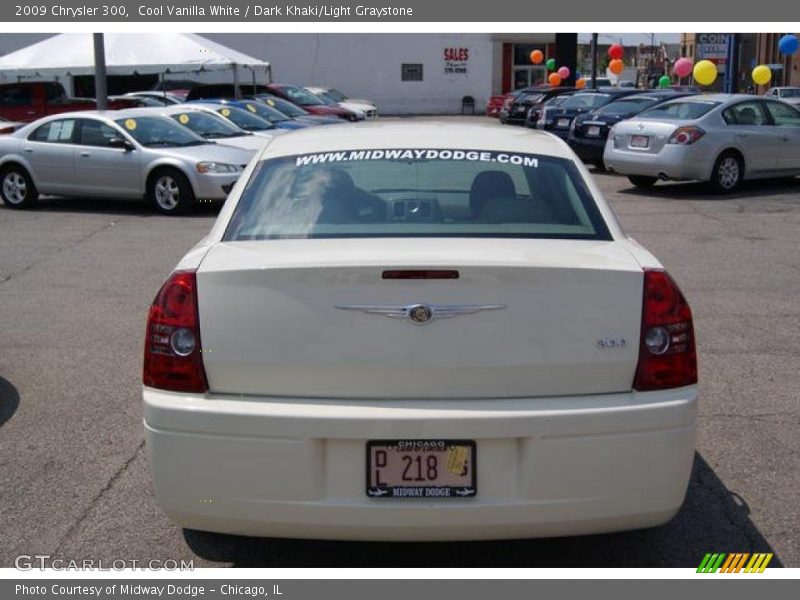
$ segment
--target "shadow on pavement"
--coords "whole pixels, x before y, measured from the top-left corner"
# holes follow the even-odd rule
[[[630,187],[619,190],[619,194],[675,200],[706,200],[721,201],[776,196],[784,194],[794,194],[800,192],[800,179],[784,178],[784,179],[744,181],[736,192],[728,194],[718,194],[711,191],[706,183],[700,182],[660,182],[651,188],[637,188],[630,183]],[[607,173],[601,173],[605,175],[614,175]]]
[[[15,413],[19,405],[20,398],[17,390],[14,385],[2,377],[0,377],[0,426],[6,423]]]
[[[690,567],[697,567],[706,552],[773,552],[769,544],[750,520],[747,502],[726,487],[700,455],[696,453],[691,480],[683,508],[671,522],[659,528],[620,533],[579,537],[485,542],[411,543],[347,542],[267,539],[243,537],[184,530],[184,537],[191,550],[204,559],[240,567]],[[770,563],[771,567],[783,566],[777,556]]]
[[[173,216],[160,214],[149,204],[142,200],[94,198],[72,198],[48,196],[39,199],[35,207],[24,211],[33,213],[40,211],[80,214],[97,214],[125,216],[130,215],[145,217],[164,218],[174,218]],[[223,205],[223,201],[214,201],[210,202],[198,202],[193,209],[182,215],[177,215],[182,218],[205,217],[216,217]],[[4,205],[0,204],[0,208],[11,210]]]

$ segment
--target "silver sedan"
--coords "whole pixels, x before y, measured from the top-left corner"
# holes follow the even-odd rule
[[[604,164],[611,171],[627,175],[632,183],[639,187],[650,187],[659,180],[707,180],[717,192],[731,192],[745,179],[800,175],[800,111],[791,105],[777,100],[749,95],[709,94],[685,97],[656,106],[614,126],[609,133],[604,152]]]
[[[0,195],[7,207],[26,208],[35,204],[40,193],[67,196],[125,198],[147,198],[159,212],[170,214],[185,212],[198,200],[224,199],[253,155],[254,151],[220,145],[208,141],[168,117],[154,113],[152,109],[131,109],[116,111],[91,111],[59,114],[38,120],[7,136],[0,137]]]

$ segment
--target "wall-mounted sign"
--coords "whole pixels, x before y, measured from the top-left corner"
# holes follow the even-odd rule
[[[444,64],[444,74],[467,74],[468,68],[469,52],[469,48],[461,47],[452,47],[450,48],[445,48],[443,52]]]
[[[701,33],[696,35],[696,60],[708,60],[716,64],[719,73],[724,73],[728,50],[728,38],[727,34],[717,33]]]

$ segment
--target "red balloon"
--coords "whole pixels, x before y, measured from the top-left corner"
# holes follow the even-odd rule
[[[615,43],[610,46],[608,50],[608,55],[611,59],[618,60],[622,60],[624,53],[624,49],[622,45],[618,43]]]

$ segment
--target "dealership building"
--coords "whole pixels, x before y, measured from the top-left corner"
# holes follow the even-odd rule
[[[536,33],[526,34],[471,33],[467,34],[435,33],[346,33],[201,33],[202,36],[240,52],[270,63],[272,80],[276,82],[335,87],[351,97],[369,99],[376,103],[383,114],[450,114],[462,112],[466,96],[474,99],[476,111],[480,112],[491,95],[546,82],[545,64],[533,65],[530,59],[531,52],[539,48],[547,58],[555,58],[559,66],[565,65],[575,72],[577,34]],[[118,94],[155,85],[157,78],[113,76],[109,80],[109,93]],[[0,41],[0,55],[12,52],[48,37],[40,34],[5,34]],[[210,83],[221,81],[225,74],[195,73],[168,74],[166,78],[187,79]],[[70,74],[58,76],[69,92],[89,93],[83,81],[76,82]]]

